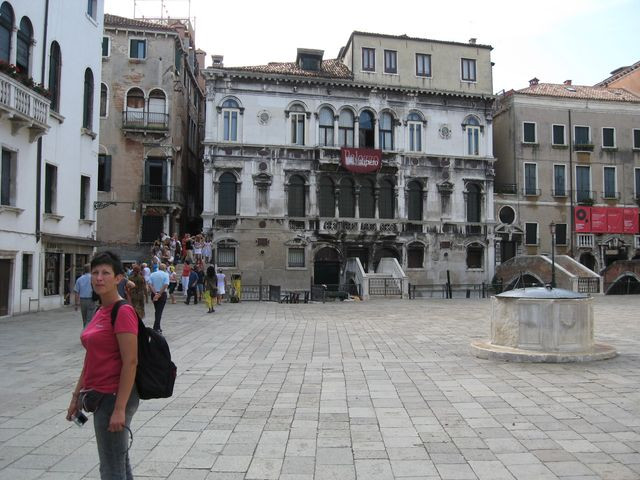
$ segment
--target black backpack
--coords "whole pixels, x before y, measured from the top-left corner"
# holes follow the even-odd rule
[[[135,382],[140,399],[168,398],[172,396],[178,367],[171,361],[171,356],[168,344],[161,334],[146,326],[138,315],[138,362]],[[118,311],[122,305],[127,304],[126,300],[120,300],[114,304],[111,314],[112,327],[115,324]]]

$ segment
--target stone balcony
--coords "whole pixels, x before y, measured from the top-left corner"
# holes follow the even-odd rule
[[[50,101],[6,74],[0,72],[0,116],[8,118],[11,122],[12,126],[12,135],[17,135],[22,128],[28,128],[29,132],[29,142],[35,142],[39,137],[47,132],[49,128],[49,123],[48,125]]]

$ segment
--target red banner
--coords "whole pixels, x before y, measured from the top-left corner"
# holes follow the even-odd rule
[[[640,230],[639,225],[639,208],[605,207],[596,207],[576,206],[574,218],[576,233],[615,233],[638,234]]]
[[[349,148],[343,147],[341,150],[341,165],[348,170],[355,173],[367,173],[376,172],[381,168],[382,162],[382,157],[381,150],[371,149]]]

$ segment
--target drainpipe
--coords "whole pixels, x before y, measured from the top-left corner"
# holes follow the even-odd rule
[[[569,165],[570,169],[569,173],[570,181],[570,206],[571,226],[571,230],[569,250],[571,256],[573,257],[574,251],[575,230],[574,191],[574,182],[572,154],[573,154],[573,138],[571,110],[569,108],[568,113],[568,137],[569,143],[568,147],[569,157]]]
[[[42,172],[42,136],[39,136],[37,143],[37,154],[36,187],[35,223],[36,243],[40,242],[41,236],[41,194]],[[48,18],[49,4],[49,0],[45,0],[45,8],[43,32],[42,58],[41,71],[41,84],[45,86],[45,76],[47,49]]]

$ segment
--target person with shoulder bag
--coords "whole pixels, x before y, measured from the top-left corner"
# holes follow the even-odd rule
[[[128,453],[132,436],[130,426],[132,418],[138,408],[139,398],[135,384],[138,359],[138,318],[133,307],[128,304],[120,305],[121,297],[118,292],[118,284],[122,280],[124,271],[120,258],[112,252],[106,251],[95,255],[91,262],[91,280],[93,288],[100,298],[101,305],[81,335],[81,341],[86,351],[83,367],[68,408],[66,418],[80,424],[87,420],[82,411],[93,412],[93,421],[100,463],[100,476],[102,480],[122,479],[131,480],[133,476]],[[110,314],[117,303],[120,307],[113,322]]]

